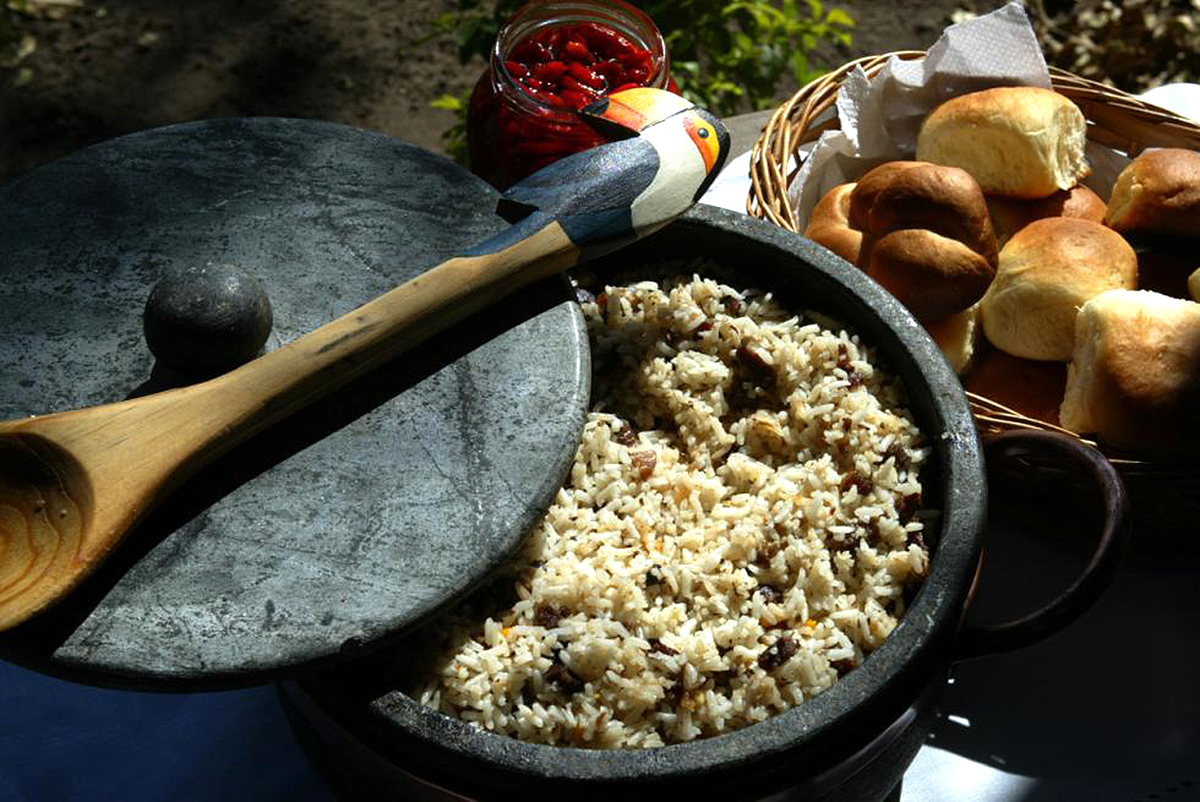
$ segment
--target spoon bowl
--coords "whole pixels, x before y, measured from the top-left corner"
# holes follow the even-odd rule
[[[37,434],[5,432],[0,435],[0,630],[15,623],[27,608],[40,609],[53,601],[58,588],[78,571],[85,544],[84,532],[90,528],[93,494],[87,471],[70,452]]]

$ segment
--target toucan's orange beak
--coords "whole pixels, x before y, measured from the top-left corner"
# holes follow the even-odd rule
[[[627,138],[634,135],[648,127],[684,110],[694,108],[694,104],[679,95],[664,90],[646,87],[637,87],[614,93],[580,109],[579,114],[592,124],[603,134],[612,139]],[[615,126],[624,131],[614,130]]]

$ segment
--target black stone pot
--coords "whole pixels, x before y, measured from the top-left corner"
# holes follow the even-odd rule
[[[658,749],[602,751],[532,745],[481,731],[423,707],[389,687],[387,664],[404,658],[396,653],[282,685],[286,708],[322,762],[339,767],[342,777],[358,778],[380,798],[469,798],[534,800],[698,798],[761,799],[784,793],[788,799],[881,799],[895,788],[932,722],[930,713],[953,661],[1028,644],[1059,629],[1088,607],[1111,578],[1127,535],[1124,495],[1118,475],[1099,453],[1069,438],[1039,433],[1007,435],[982,446],[960,383],[924,330],[901,305],[858,270],[808,240],[743,215],[701,206],[638,246],[640,255],[707,256],[737,268],[744,284],[772,290],[786,305],[833,315],[877,348],[883,363],[904,380],[910,408],[935,452],[924,478],[927,499],[943,511],[939,529],[926,533],[932,554],[929,575],[904,617],[879,649],[827,691],[767,721],[727,735]],[[1095,556],[1076,582],[1048,606],[1018,621],[983,629],[963,626],[981,559],[987,510],[985,459],[991,464],[1031,450],[1050,451],[1077,471],[1093,474],[1102,491],[1106,523]],[[631,265],[638,255],[623,250],[619,261]]]

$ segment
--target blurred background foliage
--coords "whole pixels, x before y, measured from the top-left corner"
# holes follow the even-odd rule
[[[18,86],[28,81],[32,74],[31,70],[22,63],[37,50],[38,39],[27,31],[23,22],[32,19],[60,20],[82,5],[82,0],[3,0],[4,4],[0,9],[0,69],[10,69],[16,71],[12,82]]]
[[[676,80],[690,98],[723,114],[767,107],[777,100],[780,85],[803,84],[835,65],[813,57],[814,52],[837,53],[826,45],[849,45],[854,29],[854,10],[863,0],[846,0],[841,7],[826,8],[820,0],[634,0],[666,33]],[[1135,93],[1169,82],[1200,82],[1200,0],[1023,0],[1050,65]],[[453,38],[463,65],[487,53],[501,24],[522,4],[522,0],[457,0],[455,10],[429,20],[427,34],[418,47],[440,38]],[[59,20],[84,7],[84,0],[0,0],[0,68],[16,69],[37,47],[37,40],[27,31],[29,20]],[[955,19],[973,16],[974,0],[965,0]],[[103,15],[103,6],[95,3],[97,16]]]
[[[444,131],[441,147],[453,157],[461,146],[466,94],[504,22],[522,0],[265,0],[239,5],[232,0],[113,3],[109,0],[0,0],[0,81],[10,90],[8,127],[10,160],[41,147],[32,145],[46,127],[63,136],[63,149],[142,126],[211,113],[267,113],[328,118],[378,130],[413,132],[412,111],[431,104],[452,113],[434,112],[420,128],[428,143]],[[653,17],[667,38],[674,76],[685,96],[723,115],[773,107],[808,81],[858,55],[932,43],[943,25],[994,9],[1001,0],[940,0],[932,11],[914,0],[885,4],[880,0],[631,0]],[[1023,0],[1049,64],[1135,94],[1171,81],[1200,83],[1200,0]],[[114,102],[133,80],[145,89],[161,86],[155,104]],[[199,30],[192,22],[210,13],[216,15]],[[390,28],[404,32],[391,39],[379,36]],[[164,44],[176,55],[168,62]]]
[[[1200,83],[1200,0],[1029,0],[1029,15],[1049,63],[1082,77],[1112,85],[1133,93],[1139,93],[1166,83],[1181,82]]]

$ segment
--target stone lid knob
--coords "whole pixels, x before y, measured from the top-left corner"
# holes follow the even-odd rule
[[[146,303],[143,324],[146,341],[153,355],[165,366],[181,373],[196,375],[213,375],[230,370],[258,355],[269,336],[273,320],[271,305],[263,282],[237,266],[226,264],[210,264],[171,269],[153,288]]]

